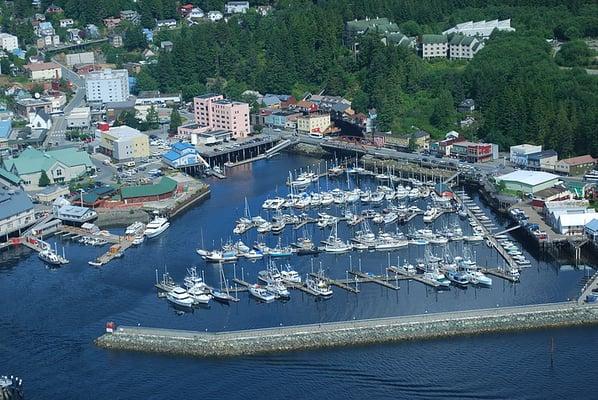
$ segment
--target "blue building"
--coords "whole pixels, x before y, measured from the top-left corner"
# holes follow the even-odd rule
[[[297,117],[303,114],[293,111],[278,111],[264,117],[264,123],[268,126],[281,128],[285,127],[290,117]]]
[[[147,42],[153,42],[153,31],[147,28],[143,28],[143,32],[146,38]]]
[[[171,149],[162,155],[162,161],[171,167],[176,168],[180,168],[202,166],[206,166],[207,164],[199,154],[196,148],[191,144],[183,142],[178,142],[171,146]]]

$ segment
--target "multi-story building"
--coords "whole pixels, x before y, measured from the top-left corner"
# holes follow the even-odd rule
[[[46,98],[34,99],[36,98],[24,98],[16,101],[15,106],[15,110],[18,115],[24,118],[28,118],[29,114],[37,112],[38,110],[42,110],[48,114],[52,112],[52,99]]]
[[[60,79],[62,76],[62,70],[59,64],[49,62],[51,63],[40,63],[28,64],[23,67],[28,71],[30,79],[35,80],[45,80]]]
[[[385,37],[393,33],[400,33],[399,26],[395,23],[390,21],[386,18],[377,18],[373,19],[367,18],[362,20],[355,20],[346,22],[343,34],[343,42],[345,46],[349,47],[356,53],[358,52],[359,42],[358,37],[364,35],[371,33],[377,34]]]
[[[497,156],[498,149],[493,144],[487,143],[475,143],[467,141],[461,141],[459,142],[454,142],[450,151],[452,156],[468,162],[485,162],[491,160]]]
[[[442,32],[445,35],[456,33],[462,34],[466,36],[474,36],[484,38],[488,38],[494,30],[511,32],[516,30],[510,26],[510,19],[505,20],[479,21],[476,22],[470,21],[458,24],[454,27]]]
[[[18,37],[7,33],[0,33],[0,48],[9,52],[11,52],[19,47],[18,42]]]
[[[100,139],[100,152],[109,156],[118,162],[123,162],[141,159],[148,158],[150,153],[149,146],[149,137],[138,130],[127,126],[109,127],[107,125],[100,125],[99,131]]]
[[[85,77],[87,101],[101,101],[102,103],[111,102],[119,102],[126,101],[130,94],[129,90],[128,71],[125,69],[118,70],[106,69],[102,71],[91,72]]]
[[[552,150],[545,150],[540,152],[529,154],[527,156],[527,167],[534,170],[553,171],[555,170],[555,167],[558,160],[558,155],[556,151]]]
[[[331,124],[330,114],[317,114],[313,113],[297,118],[297,129],[299,132],[317,136],[323,136],[326,131],[327,131]]]
[[[226,14],[245,13],[249,10],[249,1],[230,1],[225,4],[224,8]]]
[[[86,129],[90,127],[91,121],[91,114],[90,107],[79,107],[77,108],[73,108],[69,114],[66,118],[67,128],[78,129]]]
[[[443,35],[425,34],[427,35],[422,35],[421,42],[421,54],[424,59],[441,58],[446,58],[448,54],[448,41],[447,36]]]
[[[26,228],[35,222],[35,214],[33,204],[28,195],[22,190],[0,185],[0,237],[2,240],[12,234]]]
[[[559,160],[555,166],[555,171],[561,173],[574,176],[578,175],[582,175],[594,168],[596,161],[591,155],[585,155],[581,156]]]
[[[194,104],[195,122],[200,125],[206,126],[212,129],[222,129],[231,131],[236,138],[246,137],[250,133],[249,118],[249,105],[246,103],[227,100],[221,95],[210,94],[194,97]]]
[[[162,161],[171,167],[176,168],[194,167],[200,165],[205,165],[206,163],[203,159],[194,145],[184,142],[179,142],[172,145],[170,150],[162,155]]]
[[[522,145],[510,146],[510,161],[516,165],[527,166],[528,162],[528,155],[538,153],[542,151],[542,145],[520,144]]]
[[[130,22],[134,24],[138,24],[140,21],[140,15],[137,11],[131,10],[124,10],[120,12],[120,16],[121,20],[125,20]]]
[[[449,57],[452,59],[465,59],[469,60],[473,58],[476,53],[484,47],[484,44],[474,37],[467,36],[460,34],[456,34],[449,40]]]
[[[40,37],[44,36],[53,35],[55,34],[55,30],[51,22],[40,22],[35,29],[35,33]]]
[[[264,119],[264,123],[268,126],[278,128],[284,128],[289,120],[293,119],[295,120],[303,115],[302,113],[288,110],[277,111],[273,112],[268,115],[266,115]]]

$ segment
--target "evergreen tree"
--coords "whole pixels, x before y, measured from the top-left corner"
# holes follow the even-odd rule
[[[171,114],[170,119],[170,123],[169,132],[172,133],[176,133],[178,128],[178,127],[182,125],[182,119],[177,109],[175,108],[174,108]]]
[[[45,170],[42,170],[39,180],[38,185],[40,187],[45,187],[49,185],[51,183],[49,178]]]

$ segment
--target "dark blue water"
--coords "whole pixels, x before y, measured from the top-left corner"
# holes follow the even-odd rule
[[[0,373],[16,374],[24,378],[29,398],[175,398],[265,396],[308,398],[324,396],[330,398],[388,397],[399,398],[587,398],[598,356],[598,330],[589,328],[488,336],[220,360],[185,359],[142,354],[108,352],[94,347],[91,341],[103,332],[104,322],[214,331],[307,323],[566,300],[576,295],[589,271],[540,260],[527,252],[533,266],[523,271],[521,283],[514,285],[494,277],[494,287],[438,292],[415,282],[401,282],[401,290],[395,292],[372,284],[362,284],[358,296],[337,288],[329,301],[315,301],[313,297],[293,291],[291,301],[259,304],[241,293],[241,302],[227,306],[214,303],[209,308],[178,316],[154,291],[155,269],[167,269],[180,282],[189,266],[197,266],[209,283],[218,283],[217,267],[204,264],[194,251],[203,241],[207,248],[231,237],[234,220],[243,213],[245,195],[253,212],[257,214],[264,199],[278,192],[286,195],[284,183],[288,170],[315,163],[313,159],[290,155],[237,168],[226,181],[212,181],[212,198],[172,221],[171,228],[159,237],[127,251],[125,257],[99,269],[90,268],[86,262],[106,250],[58,240],[72,263],[61,269],[49,271],[35,255],[23,250],[3,254],[0,266]],[[412,247],[397,252],[342,255],[321,255],[314,260],[315,269],[321,265],[333,277],[345,277],[346,270],[361,263],[362,270],[378,274],[399,257],[413,261],[422,255],[422,250]],[[227,277],[243,273],[245,280],[254,280],[264,261],[224,266]],[[503,262],[483,244],[473,247],[480,265],[497,266]],[[290,261],[296,269],[305,273],[311,269],[311,258],[294,256]],[[288,228],[281,239],[285,244],[301,233]],[[309,227],[315,241],[327,236],[328,232]],[[342,179],[321,183],[322,188],[347,184]],[[454,220],[447,214],[434,223],[439,226]],[[551,367],[549,348],[552,337],[556,345]],[[256,238],[254,231],[243,238],[248,245]],[[344,224],[338,228],[345,239],[350,233]],[[452,248],[454,255],[463,250],[457,245]],[[267,238],[272,246],[279,238]],[[419,216],[413,224],[423,225]],[[334,207],[328,213],[339,213]]]

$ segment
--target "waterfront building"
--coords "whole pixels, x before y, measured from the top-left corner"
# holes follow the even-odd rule
[[[138,130],[127,126],[109,127],[105,125],[101,125],[99,129],[100,143],[99,148],[100,152],[112,158],[118,162],[123,162],[148,158],[150,154],[149,143],[149,137]]]
[[[12,35],[8,33],[0,33],[0,48],[6,51],[11,52],[14,50],[19,48],[17,36]]]
[[[585,225],[584,230],[584,231],[588,238],[594,242],[598,242],[598,219],[594,218],[596,219],[593,219]]]
[[[85,78],[86,94],[87,100],[92,102],[96,101],[104,103],[111,102],[122,102],[127,100],[130,94],[129,89],[128,71],[125,69],[116,70],[106,69],[101,71],[94,71],[89,73]]]
[[[527,156],[527,167],[534,170],[553,171],[555,170],[555,167],[558,160],[558,155],[556,151],[552,150],[546,150],[535,153],[529,154]]]
[[[510,32],[516,31],[510,25],[510,19],[500,20],[496,20],[489,21],[470,21],[458,24],[455,26],[443,32],[444,35],[449,35],[455,33],[461,34],[467,36],[484,38],[485,39],[489,37],[495,29],[496,30]]]
[[[249,6],[249,1],[229,1],[224,5],[225,14],[227,14],[246,13],[249,9],[250,5]]]
[[[518,170],[495,178],[497,182],[504,182],[507,190],[518,191],[525,193],[529,193],[533,194],[544,189],[550,188],[559,183],[559,176],[550,173],[539,171],[533,171]]]
[[[54,202],[57,198],[62,197],[68,196],[70,192],[69,188],[66,186],[56,185],[52,185],[44,188],[40,191],[35,193],[33,196],[38,203],[45,204],[50,204]]]
[[[170,150],[163,154],[161,158],[164,163],[173,168],[182,168],[192,166],[204,165],[205,163],[195,146],[189,143],[183,142],[179,142],[172,145]]]
[[[29,226],[35,222],[34,206],[28,195],[24,191],[14,187],[4,186],[0,186],[0,241],[5,241],[9,235],[27,228]]]
[[[585,225],[593,220],[598,218],[598,213],[593,209],[586,209],[582,210],[565,210],[555,214],[556,223],[554,227],[557,232],[564,235],[580,235],[584,234]]]
[[[53,150],[43,152],[39,150],[31,148],[27,148],[17,157],[4,160],[4,167],[12,173],[19,176],[23,181],[24,187],[29,190],[35,190],[40,188],[38,184],[43,171],[47,175],[51,184],[68,182],[92,171],[94,167],[88,153],[72,148]]]
[[[300,117],[303,115],[301,112],[299,112],[288,110],[282,110],[280,111],[276,111],[269,114],[264,117],[264,121],[266,126],[278,128],[285,128],[290,120],[296,121]]]
[[[250,133],[249,118],[249,104],[225,99],[222,95],[211,94],[194,97],[194,104],[195,122],[200,125],[206,126],[212,129],[222,129],[232,131],[235,138],[244,138]]]
[[[191,143],[194,145],[213,145],[221,143],[227,141],[231,140],[232,136],[233,136],[231,131],[223,130],[209,130],[203,132],[193,133],[191,136]]]
[[[555,166],[555,171],[563,174],[570,175],[574,176],[583,175],[594,168],[596,161],[591,155],[583,155],[581,156],[559,160]]]
[[[528,162],[528,155],[538,153],[542,151],[542,145],[520,144],[522,145],[510,146],[510,161],[516,165],[527,166]]]
[[[479,162],[484,162],[489,161],[498,157],[498,146],[490,143],[477,143],[466,141],[454,141],[450,150],[451,156],[461,160],[474,163]]]
[[[67,128],[77,129],[86,129],[90,127],[91,123],[91,112],[90,107],[79,107],[71,109],[71,111],[66,117]]]
[[[424,34],[421,38],[421,54],[422,58],[426,59],[439,58],[446,58],[448,54],[448,39],[446,35]]]
[[[79,226],[85,223],[91,222],[97,219],[97,214],[95,210],[86,207],[76,206],[70,204],[66,204],[59,207],[54,206],[54,215],[64,223],[67,225],[72,225]]]
[[[121,188],[119,193],[117,196],[120,200],[126,204],[134,204],[163,200],[172,197],[177,189],[178,182],[168,177],[163,177],[156,183],[144,185],[126,186]]]
[[[317,114],[314,113],[303,116],[297,118],[297,130],[302,133],[307,134],[314,135],[323,136],[330,127],[331,125],[330,114]]]
[[[62,79],[62,70],[59,64],[51,62],[48,63],[40,63],[28,64],[23,67],[28,73],[30,80],[45,80]]]

